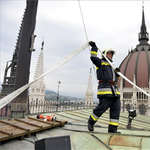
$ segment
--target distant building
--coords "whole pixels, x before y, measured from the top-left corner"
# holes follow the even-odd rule
[[[134,83],[148,93],[150,93],[150,44],[148,43],[149,39],[149,35],[146,29],[144,11],[144,7],[143,5],[142,14],[142,19],[141,30],[139,34],[138,35],[139,44],[137,45],[135,49],[131,49],[126,57],[122,62],[120,66],[120,69],[122,73]],[[131,108],[137,109],[137,112],[140,112],[138,113],[143,114],[150,115],[150,97],[149,97],[144,94],[139,90],[134,87],[124,79],[121,79],[119,83],[119,84],[121,95],[122,108],[123,107],[127,110]]]
[[[39,107],[41,103],[41,105],[43,105],[45,101],[45,89],[44,78],[42,78],[40,79],[30,86],[29,99],[29,105],[33,105],[32,106],[34,105],[38,107],[33,107],[31,108],[34,108],[34,110],[32,109],[30,109],[30,113],[34,113],[39,112],[41,111],[39,109],[40,109],[43,107],[39,108]],[[38,60],[35,73],[34,79],[38,78],[38,77],[44,73],[44,69],[43,56],[43,48],[44,42],[42,42],[42,46],[40,54]],[[37,108],[36,110],[35,108]]]
[[[93,105],[93,97],[94,93],[93,95],[92,85],[92,81],[91,68],[90,70],[90,74],[88,84],[87,90],[85,96],[85,105]]]

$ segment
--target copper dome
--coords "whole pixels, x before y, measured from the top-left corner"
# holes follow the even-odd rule
[[[122,62],[119,68],[120,68],[121,72],[122,73],[129,79],[133,82],[135,82],[137,86],[141,87],[142,88],[150,88],[149,86],[150,80],[150,44],[148,44],[149,39],[149,35],[146,30],[145,19],[144,14],[144,10],[143,8],[142,15],[142,21],[141,30],[139,34],[139,42],[140,42],[136,47],[136,48],[130,51],[126,57]],[[133,87],[131,84],[124,80],[123,81],[123,88]]]

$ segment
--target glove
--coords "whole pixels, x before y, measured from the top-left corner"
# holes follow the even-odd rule
[[[89,45],[92,47],[96,47],[96,46],[95,42],[91,41],[90,40]]]
[[[115,72],[120,72],[120,70],[121,69],[117,68],[116,67]]]

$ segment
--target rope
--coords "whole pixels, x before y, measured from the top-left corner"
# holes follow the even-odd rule
[[[88,34],[87,33],[85,24],[83,15],[81,7],[80,0],[78,0],[79,6],[80,11],[83,24],[86,38],[87,40],[87,42],[89,42],[88,38]],[[90,48],[89,49],[90,51]]]
[[[82,20],[83,25],[86,38],[87,42],[89,42],[88,36],[86,28],[84,19],[81,6],[80,1],[81,0],[78,0],[80,12]],[[97,82],[97,78],[94,64],[92,64],[92,65],[94,72],[96,80]],[[90,46],[89,48],[89,53],[90,51]]]

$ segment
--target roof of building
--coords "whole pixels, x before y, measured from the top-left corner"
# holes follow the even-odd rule
[[[141,87],[142,88],[149,88],[150,86],[150,44],[148,44],[149,39],[149,35],[146,29],[145,20],[144,11],[144,7],[143,5],[142,16],[142,20],[141,29],[139,35],[139,44],[137,45],[135,49],[131,50],[124,60],[122,62],[120,66],[120,69],[123,74],[133,82],[135,82],[137,86]],[[123,86],[124,88],[128,87],[132,87],[132,85],[126,81],[124,79],[123,81]]]
[[[128,114],[127,112],[121,113],[120,118],[119,126],[117,130],[121,132],[121,134],[113,134],[107,133],[108,129],[107,129],[109,122],[109,113],[108,111],[103,114],[96,124],[94,130],[94,132],[89,132],[87,128],[87,121],[89,116],[92,112],[92,109],[82,109],[78,110],[71,110],[60,112],[56,112],[55,114],[58,119],[65,120],[69,122],[63,127],[61,127],[53,128],[38,132],[35,134],[31,134],[31,136],[27,138],[24,138],[24,140],[20,141],[18,139],[14,139],[6,141],[2,143],[1,148],[4,150],[21,150],[19,149],[26,150],[33,150],[35,145],[34,142],[43,139],[53,137],[68,136],[69,134],[70,138],[71,148],[73,150],[88,150],[86,149],[93,150],[101,150],[121,149],[148,150],[150,146],[150,118],[149,116],[137,115],[132,121],[132,130],[126,129],[126,126],[128,122]],[[44,115],[49,115],[53,113],[47,113]]]

